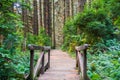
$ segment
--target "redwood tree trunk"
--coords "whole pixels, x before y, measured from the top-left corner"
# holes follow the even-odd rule
[[[78,11],[81,12],[83,11],[85,3],[86,3],[86,0],[78,0]]]
[[[67,0],[64,0],[64,24],[65,26],[66,16],[66,2],[65,1]]]
[[[24,40],[22,44],[22,51],[26,51],[26,41],[28,28],[28,17],[27,13],[28,15],[27,8],[26,9],[24,5],[22,8],[22,17],[24,28],[23,27],[24,31]],[[27,0],[23,0],[23,4],[27,3]]]
[[[46,33],[47,34],[50,36],[51,36],[51,4],[50,0],[44,0],[44,25]]]
[[[38,6],[37,1],[38,0],[33,0],[33,5],[34,9],[33,16],[33,33],[34,35],[38,35],[39,31],[38,22],[38,9],[37,4]]]
[[[73,4],[73,0],[71,0],[70,5],[71,5],[70,8],[70,16],[73,16],[74,14],[74,9]]]
[[[42,15],[43,17],[42,12],[42,0],[39,0],[39,10],[40,22],[40,26],[43,26],[42,21]]]
[[[67,18],[68,17],[70,16],[70,0],[65,0],[65,8],[66,14],[65,12]]]
[[[55,34],[55,3],[54,2],[56,1],[52,0],[52,27],[53,25],[52,30],[52,45],[55,50],[56,44],[56,42],[55,37],[56,39]]]

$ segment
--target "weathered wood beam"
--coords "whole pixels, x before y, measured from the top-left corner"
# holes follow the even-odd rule
[[[80,73],[81,71],[82,75],[83,80],[89,80],[88,76],[87,75],[87,56],[86,58],[87,54],[87,48],[91,45],[87,44],[85,44],[81,46],[77,46],[75,47],[76,51],[76,67],[78,67],[78,73]],[[79,52],[82,51],[83,51],[83,53]]]
[[[30,51],[30,73],[28,77],[27,76],[27,80],[34,80],[35,77],[40,73],[40,74],[44,74],[44,71],[48,69],[50,66],[50,48],[51,50],[50,46],[37,46],[33,44],[29,44],[28,47]],[[34,67],[33,63],[34,65],[34,51],[36,50],[42,50],[42,53],[41,53],[36,65],[34,69]],[[45,62],[45,54],[46,50],[48,54],[48,60],[46,64]]]
[[[48,51],[49,50],[52,48],[49,46],[44,46],[43,49]]]
[[[40,70],[40,68],[43,66],[41,64],[44,53],[43,51],[40,55],[40,56],[35,67],[34,72],[34,77],[36,77]]]
[[[29,50],[43,50],[45,48],[42,46],[37,46],[33,44],[29,44],[28,46]]]
[[[85,44],[81,46],[77,46],[74,48],[78,51],[84,50],[88,48],[90,45],[89,44]]]
[[[34,80],[34,73],[33,75],[34,69],[34,50],[30,50],[30,73],[29,78],[30,80]]]

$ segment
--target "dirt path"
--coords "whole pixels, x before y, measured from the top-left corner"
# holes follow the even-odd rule
[[[67,53],[60,50],[52,50],[51,53],[51,64],[49,65],[51,65],[49,69],[42,75],[39,75],[41,76],[37,79],[40,80],[79,80],[79,75],[77,74],[77,70],[75,70],[75,60],[70,57]]]

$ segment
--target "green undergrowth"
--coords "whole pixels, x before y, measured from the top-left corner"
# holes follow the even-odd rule
[[[120,56],[119,58],[120,54],[120,51],[109,51],[105,52],[101,54],[102,53],[98,54],[88,54],[87,58],[88,56],[88,62],[87,67],[88,65],[88,71],[87,72],[91,80],[119,80],[120,78]]]
[[[32,33],[28,33],[27,40],[27,44],[35,44],[41,46],[51,46],[51,38],[45,33],[45,29],[44,28],[40,28],[39,33],[39,35],[33,35]]]
[[[84,9],[81,13],[79,13],[72,17],[74,18],[69,18],[68,21],[67,19],[63,28],[64,40],[62,47],[63,50],[67,51],[70,55],[75,57],[75,46],[80,46],[84,44],[90,44],[90,46],[87,51],[87,56],[88,60],[87,64],[88,68],[88,72],[87,72],[90,79],[91,80],[120,80],[120,36],[119,38],[120,32],[120,10],[120,1],[118,0],[92,0],[91,4],[89,5],[85,4]]]
[[[19,52],[19,51],[16,53],[14,55],[9,53],[9,51],[5,50],[2,49],[4,48],[0,48],[0,79],[3,80],[24,80],[24,77],[29,74],[30,62],[30,55],[29,51],[23,52]],[[36,63],[38,58],[38,54],[36,53],[35,52],[34,61],[34,66]]]
[[[115,39],[111,40],[107,40],[106,42],[97,43],[94,45],[92,45],[88,48],[87,53],[87,75],[89,76],[90,80],[119,80],[120,78],[120,42]],[[69,55],[73,58],[75,58],[76,54],[75,56],[75,51],[71,51],[73,52],[68,52]]]

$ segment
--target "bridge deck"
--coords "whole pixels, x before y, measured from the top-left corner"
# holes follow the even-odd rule
[[[51,65],[49,69],[42,75],[39,76],[38,80],[79,80],[79,75],[77,74],[77,70],[75,68],[75,60],[70,57],[67,53],[60,50],[52,50],[51,53],[51,60],[50,65]]]

